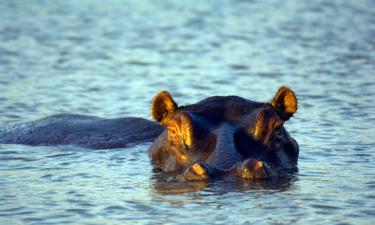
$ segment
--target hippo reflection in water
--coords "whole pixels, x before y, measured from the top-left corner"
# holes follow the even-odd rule
[[[155,96],[151,104],[151,115],[158,123],[144,119],[131,117],[114,119],[104,119],[97,117],[65,114],[52,116],[36,121],[4,128],[0,132],[0,143],[6,143],[36,145],[51,145],[70,144],[99,149],[128,147],[140,143],[155,140],[149,149],[149,155],[156,170],[178,174],[172,179],[177,180],[200,180],[215,179],[230,176],[248,179],[266,179],[280,176],[297,170],[297,162],[299,150],[298,144],[288,133],[283,125],[297,110],[297,99],[293,91],[286,87],[280,87],[269,104],[251,101],[237,96],[217,96],[211,97],[192,105],[178,106],[168,92],[162,91]]]

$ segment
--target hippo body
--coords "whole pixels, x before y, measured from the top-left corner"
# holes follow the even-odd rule
[[[265,179],[282,176],[286,174],[297,170],[297,163],[299,148],[297,143],[284,128],[283,124],[292,117],[297,110],[297,99],[293,91],[286,87],[281,87],[269,103],[255,102],[236,96],[217,96],[211,97],[194,104],[179,107],[168,92],[162,91],[155,96],[151,104],[151,115],[157,122],[132,117],[113,119],[103,119],[98,117],[66,114],[55,115],[36,121],[0,129],[0,143],[36,145],[53,145],[70,144],[97,149],[129,147],[144,142],[154,142],[149,148],[149,156],[155,169],[172,175],[172,179],[177,181],[186,180],[200,180],[215,179],[225,177],[238,177],[246,179]]]
[[[68,114],[58,114],[35,121],[12,126],[0,129],[0,143],[35,145],[76,145],[88,148],[98,149],[119,148],[129,147],[144,142],[152,142],[165,128],[154,122],[145,119],[133,117],[110,119],[104,119],[99,117]]]

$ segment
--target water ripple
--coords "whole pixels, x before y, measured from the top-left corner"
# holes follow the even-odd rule
[[[66,0],[51,4],[46,1],[35,1],[27,4],[17,1],[4,1],[0,7],[0,126],[34,120],[51,114],[68,112],[112,118],[127,116],[150,118],[149,105],[154,94],[161,90],[169,90],[180,105],[192,103],[213,95],[237,95],[254,100],[269,101],[279,85],[287,85],[296,91],[299,101],[299,111],[285,125],[300,145],[299,173],[289,181],[280,183],[250,182],[173,183],[157,180],[147,157],[148,144],[110,151],[93,151],[72,146],[56,147],[34,147],[14,145],[0,145],[0,223],[19,224],[69,223],[138,224],[185,224],[198,223],[249,224],[314,224],[318,221],[327,224],[369,224],[374,220],[375,154],[373,133],[375,84],[374,2],[365,0],[355,1],[324,0],[312,1],[232,1],[155,1],[146,4],[142,1],[78,1]]]

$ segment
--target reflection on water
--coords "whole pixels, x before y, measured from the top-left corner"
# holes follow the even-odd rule
[[[171,181],[171,177],[175,177],[173,175],[164,173],[157,172],[153,174],[152,178],[153,180],[153,188],[156,193],[164,195],[169,195],[182,194],[201,191],[210,192],[210,193],[220,195],[229,192],[242,192],[252,190],[268,190],[272,191],[279,192],[287,191],[289,187],[293,187],[293,182],[297,179],[296,175],[291,175],[288,177],[278,178],[280,179],[254,181],[252,180],[247,180],[235,177],[226,177],[221,180],[211,181],[213,182],[199,181],[192,182],[188,181],[180,182]]]
[[[324,224],[371,224],[375,219],[375,164],[374,120],[375,74],[375,11],[374,2],[366,0],[350,1],[330,0],[302,1],[158,1],[129,0],[55,1],[35,0],[26,4],[22,1],[2,1],[0,7],[0,126],[36,119],[53,114],[65,112],[95,115],[105,117],[139,116],[149,118],[149,104],[154,94],[161,90],[169,90],[180,105],[192,103],[213,95],[237,95],[253,100],[268,101],[280,85],[286,84],[296,91],[299,101],[299,110],[286,125],[291,134],[300,144],[299,173],[287,182],[220,181],[209,183],[176,183],[159,180],[153,172],[147,154],[148,143],[127,149],[93,151],[72,146],[46,147],[34,147],[14,145],[0,145],[0,224],[82,223],[87,224],[190,224],[194,223],[241,224]]]
[[[154,189],[158,194],[167,195],[183,194],[188,193],[204,190],[205,192],[209,192],[216,195],[221,195],[230,192],[240,192],[262,190],[268,190],[278,192],[286,191],[294,185],[291,179],[287,179],[272,181],[256,181],[239,179],[233,180],[229,180],[209,182],[200,181],[196,182],[169,182],[162,179],[157,179],[153,184]]]

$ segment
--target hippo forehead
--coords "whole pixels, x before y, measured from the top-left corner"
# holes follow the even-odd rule
[[[214,96],[201,101],[195,104],[184,106],[179,107],[179,110],[187,112],[196,115],[205,119],[215,124],[225,122],[236,123],[240,122],[247,116],[254,113],[258,113],[260,110],[267,109],[272,109],[270,104],[266,103],[262,103],[248,100],[237,96]]]
[[[252,101],[236,96],[216,96],[208,98],[195,104],[179,107],[172,97],[167,91],[163,91],[157,94],[153,99],[151,105],[151,114],[153,118],[161,124],[165,126],[176,111],[181,111],[190,112],[208,118],[212,121],[216,122],[220,122],[224,120],[235,121],[240,120],[243,116],[252,113],[255,109],[266,108],[273,109],[278,116],[284,121],[287,121],[297,110],[298,106],[296,97],[293,91],[286,87],[283,86],[279,88],[271,102],[267,103],[261,103]]]

